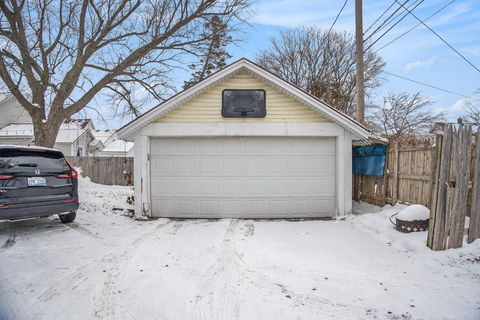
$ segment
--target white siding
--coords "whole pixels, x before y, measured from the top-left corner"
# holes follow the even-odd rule
[[[244,73],[236,75],[194,98],[156,121],[160,122],[189,123],[197,123],[208,122],[212,123],[227,122],[254,123],[262,122],[279,123],[292,122],[296,123],[307,122],[330,122],[326,118],[277,89],[247,73]],[[263,89],[266,93],[266,118],[223,118],[221,114],[222,98],[222,91],[225,89]]]

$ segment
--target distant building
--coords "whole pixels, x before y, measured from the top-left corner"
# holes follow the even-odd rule
[[[105,130],[107,131],[97,130],[91,130],[91,134],[92,134],[94,138],[89,144],[89,155],[92,156],[99,156],[99,152],[103,150],[107,145],[114,141],[118,139],[117,135],[115,131]]]
[[[67,156],[100,156],[100,152],[107,147],[109,147],[103,156],[124,156],[125,151],[133,153],[133,143],[127,143],[122,146],[115,131],[111,130],[96,130],[92,120],[90,119],[67,119],[62,124],[57,135],[54,148],[59,150]],[[35,145],[33,129],[33,125],[29,114],[17,101],[12,95],[0,97],[0,144],[19,145]]]
[[[0,97],[0,129],[12,123],[28,123],[32,121],[28,113],[18,102],[12,95],[4,95]]]
[[[90,119],[74,119],[72,120],[66,120],[61,126],[55,142],[54,148],[59,150],[66,155],[73,156],[86,156],[89,149],[89,144],[94,138],[91,132],[92,129],[94,129],[93,124]],[[27,145],[34,145],[35,143],[32,123],[12,123],[0,129],[0,144]]]
[[[99,156],[104,157],[133,157],[133,151],[134,143],[133,142],[129,142],[122,140],[115,140],[107,145],[104,149],[99,152]]]

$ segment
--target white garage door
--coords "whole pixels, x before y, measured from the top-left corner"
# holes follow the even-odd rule
[[[336,165],[335,138],[235,137],[215,138],[160,138],[151,140],[151,190],[152,212],[154,216],[185,217],[314,217],[333,216],[335,211],[336,185],[335,181]]]

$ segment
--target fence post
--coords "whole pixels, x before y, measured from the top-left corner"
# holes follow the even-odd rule
[[[477,128],[476,142],[476,146],[474,154],[475,158],[474,171],[472,179],[472,202],[470,215],[469,226],[469,230],[468,235],[467,242],[470,243],[474,241],[480,237],[480,127]]]
[[[430,211],[430,215],[428,233],[427,246],[431,248],[433,247],[434,230],[435,218],[435,214],[437,206],[437,199],[439,186],[440,170],[442,149],[443,137],[442,135],[437,135],[436,138],[435,148],[433,154],[433,161],[431,190]]]
[[[452,226],[448,241],[448,248],[458,248],[462,247],[463,243],[468,194],[468,180],[470,176],[471,139],[471,127],[468,125],[461,125],[458,131],[458,141],[456,149],[457,150],[455,158],[456,162],[456,168],[455,191],[451,214],[452,222]]]
[[[392,185],[392,205],[396,204],[398,200],[398,194],[399,166],[399,145],[397,141],[395,141],[393,147],[393,156],[392,158],[394,159],[393,166],[393,170],[392,174],[393,178]]]

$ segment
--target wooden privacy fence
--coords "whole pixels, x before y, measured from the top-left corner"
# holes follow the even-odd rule
[[[382,206],[387,203],[394,204],[398,202],[422,204],[429,207],[431,212],[428,242],[428,246],[435,250],[443,250],[447,248],[456,248],[462,246],[464,233],[468,233],[467,241],[471,242],[480,237],[480,132],[473,136],[471,126],[462,125],[457,129],[451,126],[447,127],[444,135],[439,135],[434,139],[413,142],[391,143],[387,149],[384,177],[376,177],[353,175],[353,196],[356,201],[363,201]],[[468,231],[464,227],[468,216]]]
[[[398,200],[407,203],[416,203],[428,206],[430,203],[432,179],[432,170],[431,165],[433,154],[435,148],[431,140],[423,140],[412,142],[395,142],[388,145],[386,155],[386,163],[383,177],[376,177],[360,175],[354,175],[353,180],[353,192],[354,200],[359,201],[363,201],[377,205],[383,206],[387,203],[395,204]]]
[[[115,157],[77,157],[67,156],[66,158],[73,166],[82,168],[82,176],[90,178],[92,182],[109,185],[133,185],[133,173],[134,159],[130,157],[129,158]]]
[[[467,125],[460,125],[457,130],[451,126],[447,127],[443,135],[437,136],[435,153],[432,167],[433,173],[433,184],[430,208],[431,212],[427,245],[434,250],[444,250],[448,248],[460,248],[463,244],[465,229],[465,220],[469,217],[467,242],[472,242],[480,237],[480,129],[475,138],[472,139],[472,128]]]

